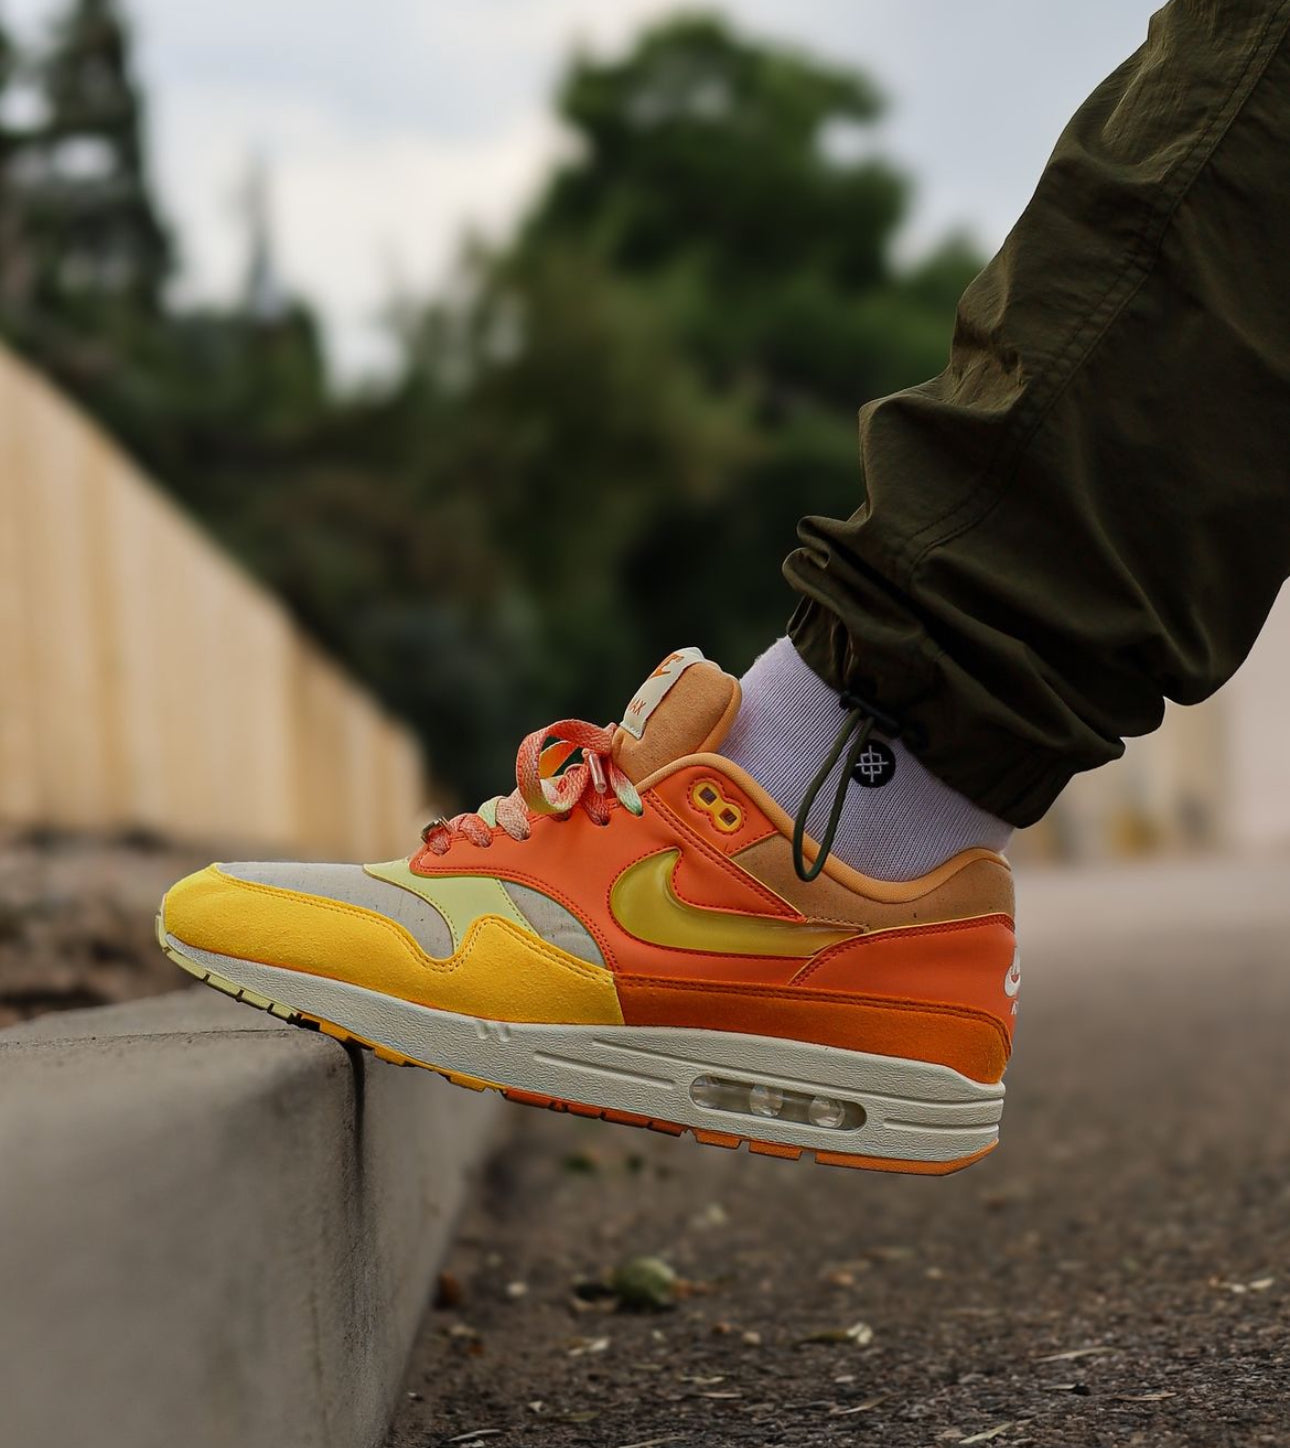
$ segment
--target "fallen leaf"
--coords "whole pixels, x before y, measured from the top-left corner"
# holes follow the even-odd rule
[[[433,1303],[435,1310],[450,1310],[459,1306],[465,1297],[459,1279],[450,1271],[443,1271],[438,1275]]]
[[[868,1411],[885,1401],[892,1395],[888,1393],[884,1393],[870,1398],[855,1406],[844,1408],[836,1407],[831,1410],[830,1416],[849,1416]]]
[[[630,1310],[663,1310],[675,1306],[678,1282],[676,1272],[661,1258],[649,1256],[628,1258],[615,1268],[609,1284],[623,1308]]]
[[[714,1202],[705,1207],[702,1212],[696,1214],[691,1220],[691,1225],[699,1230],[726,1226],[729,1221],[729,1214],[721,1204]]]
[[[576,1338],[571,1340],[568,1355],[572,1357],[603,1352],[609,1348],[611,1340],[608,1336],[593,1338]]]
[[[959,1440],[960,1448],[967,1448],[971,1445],[987,1442],[997,1438],[1012,1427],[1017,1426],[1017,1422],[1009,1421],[997,1425],[987,1430]]]
[[[823,1329],[798,1340],[800,1344],[839,1344],[850,1343],[860,1347],[868,1346],[872,1343],[874,1336],[873,1328],[864,1322],[859,1322],[847,1328],[837,1329]]]
[[[492,1428],[485,1428],[468,1432],[449,1439],[448,1443],[465,1443],[488,1437],[500,1435],[503,1430]]]
[[[1116,1350],[1111,1346],[1094,1346],[1066,1351],[1036,1357],[1033,1361],[1042,1362],[1071,1361],[1091,1356],[1105,1354]]]
[[[1147,1402],[1160,1401],[1175,1397],[1176,1393],[1169,1391],[1162,1391],[1142,1394],[1114,1394],[1109,1396],[1115,1400],[1129,1402]]]
[[[451,1340],[455,1341],[468,1355],[477,1356],[482,1355],[484,1347],[480,1334],[477,1330],[464,1323],[455,1323],[448,1328],[445,1335]]]

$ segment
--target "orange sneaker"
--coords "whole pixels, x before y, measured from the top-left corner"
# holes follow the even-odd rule
[[[378,865],[216,864],[175,884],[163,900],[158,938],[178,965],[249,1004],[373,1048],[382,1059],[429,1067],[461,1085],[501,1090],[508,1099],[678,1134],[689,1128],[701,1142],[796,1159],[809,1150],[820,1163],[941,1174],[972,1163],[996,1146],[1018,987],[1010,868],[1000,854],[970,848],[921,878],[897,883],[872,880],[830,857],[809,884],[794,865],[792,820],[742,769],[715,753],[739,707],[739,684],[692,648],[670,656],[643,686],[618,727],[564,721],[528,737],[519,751],[516,793],[427,828],[413,858]],[[803,857],[819,864],[816,844],[805,839]]]

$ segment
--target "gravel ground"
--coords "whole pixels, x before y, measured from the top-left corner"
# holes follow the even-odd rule
[[[209,862],[210,853],[177,847],[143,834],[103,836],[71,833],[0,831],[0,1028],[51,1011],[113,1003],[180,988],[188,979],[163,956],[155,943],[154,920],[161,894],[175,879]]]
[[[1030,883],[1022,896],[1027,955],[1020,1040],[1000,1151],[965,1173],[939,1180],[891,1177],[773,1161],[514,1107],[510,1136],[476,1195],[417,1347],[389,1448],[433,1448],[448,1443],[576,1445],[968,1444],[1121,1445],[1290,1445],[1290,1071],[1287,1044],[1290,1021],[1290,861],[1255,868],[1199,865]],[[681,1292],[669,1310],[631,1312],[598,1291],[620,1262],[657,1254],[679,1274]]]

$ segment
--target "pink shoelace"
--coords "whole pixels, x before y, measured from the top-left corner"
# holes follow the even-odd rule
[[[516,772],[517,788],[512,794],[487,801],[479,810],[429,822],[422,832],[423,843],[436,855],[446,854],[455,837],[463,837],[479,847],[491,846],[493,822],[519,842],[529,837],[532,816],[569,814],[579,803],[599,826],[608,824],[610,793],[635,816],[644,810],[636,787],[612,759],[611,748],[615,725],[596,726],[583,721],[563,720],[527,735],[517,753]],[[572,756],[581,750],[582,759],[564,768]]]

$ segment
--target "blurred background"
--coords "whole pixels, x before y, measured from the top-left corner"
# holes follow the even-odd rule
[[[546,718],[611,714],[656,658],[691,641],[738,674],[782,629],[793,600],[778,571],[802,512],[847,515],[859,505],[855,411],[867,399],[927,378],[944,366],[957,296],[1021,210],[1065,118],[1145,33],[1148,0],[1108,0],[1057,9],[1012,0],[896,6],[860,0],[742,0],[699,12],[649,0],[493,0],[464,7],[380,0],[359,7],[148,0],[7,0],[0,5],[0,654],[0,820],[35,829],[104,827],[358,855],[406,849],[431,764],[436,805],[465,805],[508,785],[516,739]],[[1282,843],[1290,833],[1290,767],[1279,744],[1290,716],[1284,666],[1290,620],[1282,609],[1234,685],[1074,788],[1017,850],[1024,861]]]

